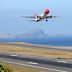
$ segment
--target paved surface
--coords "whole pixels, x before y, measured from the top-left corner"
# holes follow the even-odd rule
[[[64,47],[61,47],[59,46],[59,47],[57,46],[56,48],[48,47],[47,46],[29,45],[28,44],[11,44],[11,43],[2,43],[2,42],[0,42],[0,45],[20,46],[19,47],[24,47],[24,48],[35,48],[36,49],[52,50],[52,51],[72,52],[72,46],[67,46],[66,47],[64,46]],[[58,48],[57,48],[58,47]]]
[[[0,62],[6,62],[4,63],[14,64],[20,66],[18,65],[26,67],[33,68],[41,70],[43,70],[51,72],[72,72],[72,60],[63,59],[59,59],[44,57],[33,56],[27,55],[14,54],[10,53],[2,53],[1,51],[0,56]]]
[[[50,72],[72,72],[72,60],[62,59],[50,58],[46,57],[34,56],[26,55],[18,54],[6,53],[0,52],[0,62],[3,62],[16,65],[20,66],[18,65],[31,68],[35,69],[34,68],[36,69],[43,70]],[[25,45],[21,44],[14,44],[4,43],[0,43],[0,45],[7,45],[14,46],[18,46],[26,48],[30,47],[29,48],[43,49],[50,50],[55,50],[56,52],[56,50],[60,51],[64,51],[65,53],[65,51],[72,52],[72,48],[71,47],[69,48],[66,47],[65,49],[65,47],[61,48],[57,48],[59,49],[55,48],[47,47],[43,46],[29,45],[23,44]]]

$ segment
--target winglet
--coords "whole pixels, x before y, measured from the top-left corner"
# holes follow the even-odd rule
[[[36,13],[33,14],[36,16]]]

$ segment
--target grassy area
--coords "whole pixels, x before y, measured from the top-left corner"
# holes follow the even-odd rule
[[[47,45],[29,44],[29,43],[24,43],[24,42],[3,42],[3,43],[8,43],[8,44],[22,44],[22,45],[43,46],[43,47],[56,47],[56,46],[46,46]],[[2,42],[1,42],[2,43]]]
[[[45,71],[39,70],[28,68],[19,66],[8,64],[4,63],[0,63],[0,65],[3,65],[6,69],[8,66],[11,71],[12,69],[12,72],[47,72]]]
[[[0,45],[0,52],[5,52],[12,53],[23,54],[30,55],[43,56],[47,57],[60,58],[72,59],[72,53],[65,52],[53,51],[45,50],[37,49],[27,48],[14,46],[10,46]]]
[[[38,46],[42,47],[40,46],[44,47],[55,48],[59,49],[57,48],[61,49],[65,49],[72,48],[72,46],[50,46],[44,45],[32,44],[21,42],[2,42],[5,43],[12,44],[16,44],[27,45],[36,46],[40,47]]]

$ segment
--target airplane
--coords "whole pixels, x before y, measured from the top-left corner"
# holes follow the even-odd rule
[[[37,13],[34,13],[34,16],[20,16],[22,17],[31,18],[35,18],[35,20],[28,20],[31,21],[38,22],[44,20],[46,18],[46,21],[49,21],[47,20],[49,17],[49,19],[58,17],[59,16],[54,16],[50,15],[52,16],[46,16],[48,15],[50,11],[47,9],[42,13],[44,14],[39,15],[39,16],[35,14]]]

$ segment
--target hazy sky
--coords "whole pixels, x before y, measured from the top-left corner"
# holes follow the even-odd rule
[[[72,35],[72,0],[0,0],[0,32],[5,32],[15,34],[27,32],[27,31],[38,28],[43,29],[44,32],[50,34],[59,34]],[[53,15],[60,16],[59,18],[51,19],[50,18],[48,22],[44,21],[46,20],[40,22],[34,23],[36,22],[28,22],[30,21],[27,21],[31,19],[22,18],[19,16],[26,15],[24,16],[30,15],[34,15],[34,13],[37,13],[37,15],[42,14],[45,9],[49,9],[50,11],[49,15]]]

